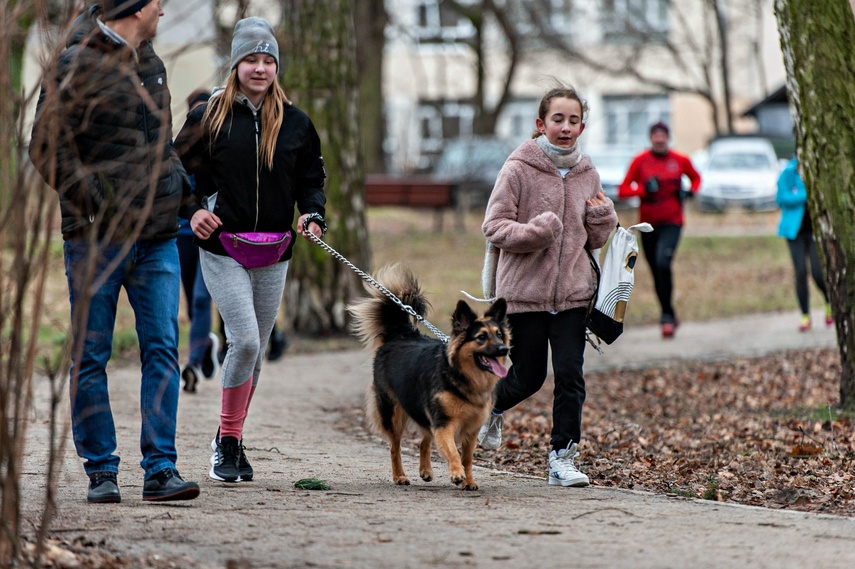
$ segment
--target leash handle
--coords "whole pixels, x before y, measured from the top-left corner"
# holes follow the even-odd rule
[[[426,327],[439,339],[444,343],[448,343],[449,337],[420,315],[409,305],[405,304],[394,294],[368,274],[357,267],[344,256],[311,232],[306,230],[306,235],[318,245],[361,277],[364,281],[369,283],[397,305],[404,311],[412,316]],[[308,223],[303,226],[307,227]]]

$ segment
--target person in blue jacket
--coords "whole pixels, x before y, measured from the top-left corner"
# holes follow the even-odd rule
[[[780,174],[777,184],[776,202],[781,209],[781,217],[777,234],[786,239],[795,270],[795,290],[802,315],[798,330],[802,332],[810,331],[812,327],[809,307],[808,284],[808,260],[813,279],[825,300],[825,322],[827,327],[833,325],[833,321],[817,249],[813,236],[810,213],[807,207],[807,191],[800,175],[797,159],[793,157]]]

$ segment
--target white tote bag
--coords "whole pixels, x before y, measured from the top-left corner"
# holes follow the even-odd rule
[[[613,343],[622,332],[627,305],[634,285],[634,269],[638,254],[638,232],[651,232],[654,228],[648,223],[641,223],[625,229],[618,225],[602,255],[599,249],[589,253],[592,265],[598,276],[598,290],[592,302],[586,322],[589,331],[607,344]]]

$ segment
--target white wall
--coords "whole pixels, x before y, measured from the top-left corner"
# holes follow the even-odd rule
[[[158,35],[155,39],[155,49],[166,65],[169,86],[172,97],[173,130],[176,135],[184,121],[187,109],[184,99],[194,90],[201,87],[211,88],[223,79],[218,76],[216,55],[213,42],[215,33],[213,4],[212,0],[184,0],[168,2],[158,26]],[[47,37],[42,37],[42,31],[34,26],[28,38],[23,74],[23,84],[28,101],[25,117],[24,133],[29,136],[34,115],[44,60],[47,56],[47,46],[53,42],[56,31],[52,29]]]

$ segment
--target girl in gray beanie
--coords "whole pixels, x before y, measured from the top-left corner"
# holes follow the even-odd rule
[[[254,53],[269,54],[275,59],[278,73],[279,67],[279,50],[272,26],[264,18],[250,17],[238,21],[235,25],[231,47],[230,69],[235,69],[239,62],[247,56]]]
[[[246,482],[255,476],[243,448],[243,427],[259,379],[264,354],[281,302],[295,233],[309,240],[308,232],[320,237],[325,229],[324,171],[319,137],[308,116],[289,102],[277,80],[280,56],[271,25],[261,18],[247,18],[236,23],[232,45],[231,69],[224,89],[214,94],[209,101],[190,112],[175,144],[187,172],[195,175],[197,184],[193,202],[186,204],[188,218],[200,249],[200,261],[206,285],[224,320],[228,350],[223,364],[221,405],[217,433],[213,440],[209,476],[216,481]],[[234,234],[252,232],[274,234],[286,247],[283,253],[275,252],[268,265],[247,267],[228,254],[221,240],[232,241],[223,232]],[[301,214],[293,229],[295,209]]]

